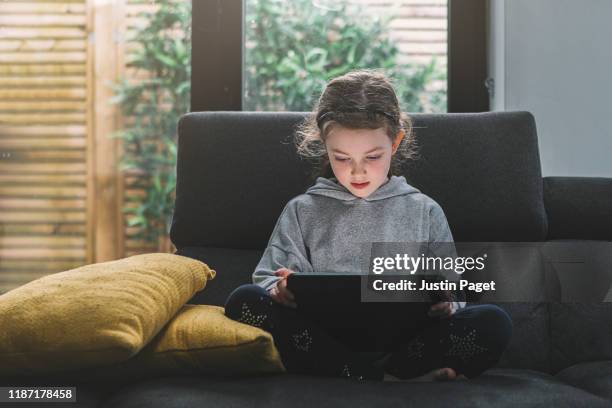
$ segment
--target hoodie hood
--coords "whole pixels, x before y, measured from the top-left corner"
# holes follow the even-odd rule
[[[317,178],[315,184],[306,191],[307,194],[324,196],[344,201],[350,201],[358,199],[362,199],[365,201],[374,201],[407,194],[420,193],[418,189],[408,184],[404,176],[392,176],[389,180],[367,197],[361,198],[354,195],[342,185],[338,181],[335,177],[329,179],[321,177]]]

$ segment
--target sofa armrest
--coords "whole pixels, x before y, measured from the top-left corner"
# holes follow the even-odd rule
[[[612,178],[596,177],[543,177],[544,202],[548,220],[548,240],[557,239],[572,239],[603,240],[608,241],[612,240]]]

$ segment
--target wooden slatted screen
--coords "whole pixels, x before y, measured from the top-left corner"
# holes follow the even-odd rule
[[[86,194],[87,172],[87,24],[86,5],[84,1],[48,2],[16,1],[3,1],[0,5],[0,293],[40,276],[78,266],[87,262]]]

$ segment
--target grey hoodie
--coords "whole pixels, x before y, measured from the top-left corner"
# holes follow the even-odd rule
[[[318,177],[314,185],[302,194],[288,201],[275,226],[263,255],[252,276],[252,282],[268,290],[272,288],[280,278],[273,274],[278,269],[284,267],[296,272],[357,272],[363,269],[360,254],[364,243],[381,242],[453,242],[453,238],[442,208],[432,199],[407,183],[404,176],[393,176],[366,198],[357,197],[333,178]],[[466,302],[455,302],[454,308],[464,307]]]

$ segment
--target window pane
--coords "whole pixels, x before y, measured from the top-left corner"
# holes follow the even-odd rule
[[[272,110],[309,111],[329,79],[358,68],[382,68],[393,81],[404,109],[409,112],[447,112],[447,0],[245,0],[244,110]]]

